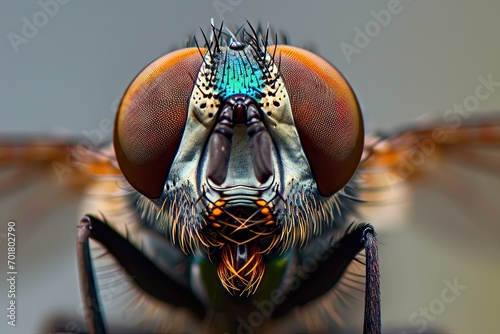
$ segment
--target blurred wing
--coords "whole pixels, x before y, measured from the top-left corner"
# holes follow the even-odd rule
[[[81,300],[77,276],[75,251],[76,247],[77,224],[80,218],[79,208],[89,184],[108,175],[121,175],[114,165],[110,150],[91,150],[79,145],[81,138],[58,138],[49,136],[45,138],[27,137],[0,137],[0,252],[6,252],[6,223],[13,220],[16,224],[16,261],[19,285],[17,298],[24,306],[22,311],[26,321],[17,323],[18,331],[28,333],[40,332],[42,324],[55,314],[67,315],[72,318],[82,318]],[[0,332],[5,333],[9,331],[5,322],[0,325]],[[6,262],[2,261],[0,270],[7,273]],[[73,324],[68,322],[68,332]]]
[[[406,214],[412,210],[412,201],[415,191],[426,188],[443,195],[456,204],[466,214],[473,217],[486,227],[495,226],[496,218],[491,214],[500,212],[494,202],[496,189],[490,189],[494,193],[488,193],[487,185],[491,188],[491,181],[482,180],[483,175],[500,181],[500,111],[475,115],[458,124],[448,124],[441,120],[432,120],[417,122],[401,130],[368,138],[365,147],[364,155],[356,175],[359,181],[359,197],[365,202],[360,207],[360,212],[380,229],[389,228],[402,222]]]
[[[0,138],[0,196],[5,202],[23,192],[23,197],[18,206],[8,208],[12,218],[35,221],[55,208],[64,206],[65,203],[75,200],[83,194],[84,190],[90,181],[108,175],[121,175],[119,169],[115,167],[114,157],[111,149],[91,149],[78,145],[78,138]]]
[[[500,276],[500,243],[498,237],[500,217],[499,193],[500,185],[500,112],[473,115],[459,124],[450,124],[440,120],[415,123],[399,131],[374,137],[367,141],[365,154],[357,174],[358,197],[363,201],[359,206],[359,212],[365,221],[373,223],[379,235],[382,284],[382,311],[385,331],[404,328],[408,332],[432,331],[458,333],[485,332],[499,332],[500,326],[496,320],[496,313],[500,292],[497,286]]]

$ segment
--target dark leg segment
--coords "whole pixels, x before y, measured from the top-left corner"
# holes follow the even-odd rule
[[[289,313],[294,307],[303,305],[316,299],[322,296],[335,286],[338,282],[351,262],[362,249],[365,249],[366,257],[366,277],[365,300],[365,317],[363,334],[377,334],[381,332],[380,306],[380,287],[379,272],[378,251],[374,228],[368,224],[361,224],[355,227],[340,240],[324,252],[324,256],[321,256],[322,260],[318,263],[317,269],[309,274],[306,278],[300,281],[298,288],[289,292],[284,303],[277,306],[273,315],[276,318]]]
[[[84,307],[85,320],[91,334],[97,334],[106,333],[105,329],[97,291],[89,244],[90,229],[91,227],[89,217],[84,217],[78,226],[79,229],[77,239],[77,253],[79,273],[81,291]]]
[[[89,247],[89,237],[101,243],[107,250],[119,263],[132,279],[143,291],[172,306],[188,308],[198,319],[203,319],[205,312],[205,308],[192,291],[181,285],[174,280],[157,267],[153,262],[127,240],[108,225],[93,216],[84,216],[79,225],[80,230],[78,234],[78,261],[83,298],[85,305],[86,320],[91,333],[105,333],[97,291]]]
[[[366,257],[366,275],[364,323],[363,333],[381,333],[381,318],[380,295],[380,279],[379,268],[378,247],[374,230],[370,227],[365,230],[363,234],[363,238]]]

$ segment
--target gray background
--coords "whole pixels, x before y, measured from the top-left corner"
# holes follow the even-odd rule
[[[262,1],[234,0],[230,10],[223,14],[227,23],[239,26],[246,18],[253,23],[270,23],[287,34],[292,45],[310,47],[338,67],[352,85],[360,101],[366,122],[370,127],[387,128],[412,120],[432,111],[442,112],[473,94],[480,76],[492,75],[493,81],[500,81],[499,1],[401,1],[402,12],[392,16],[390,23],[348,62],[339,47],[342,42],[354,45],[355,27],[364,30],[366,24],[374,20],[369,11],[386,9],[389,1],[351,2]],[[0,134],[46,134],[55,132],[79,134],[97,129],[102,118],[112,119],[118,99],[133,77],[147,64],[164,53],[182,46],[186,37],[201,27],[207,30],[211,18],[220,19],[213,1],[168,2],[164,1],[73,1],[61,6],[56,14],[15,52],[8,38],[9,33],[22,34],[23,16],[33,23],[33,16],[42,9],[36,1],[5,1],[0,4]],[[381,233],[384,327],[389,328],[405,328],[415,331],[420,327],[409,324],[409,316],[439,297],[444,285],[443,281],[458,277],[460,283],[469,287],[429,325],[455,333],[497,332],[500,268],[498,255],[500,248],[490,225],[476,226],[476,216],[461,214],[462,207],[431,190],[421,189],[417,193],[413,214],[400,229]],[[19,301],[17,334],[36,332],[48,315],[59,314],[77,318],[81,313],[76,274],[74,248],[77,203],[65,204],[41,221],[33,217],[50,199],[51,194],[23,192],[12,195],[0,204],[1,222],[14,218],[18,221]],[[484,202],[495,203],[499,185],[480,173],[466,171],[463,180],[475,180],[475,192],[461,200],[482,210]],[[496,91],[479,105],[480,110],[500,110],[500,91]],[[485,221],[495,221],[499,211],[496,204],[488,206],[492,212],[484,211]],[[12,332],[3,319],[0,323],[0,333]],[[0,280],[0,300],[4,300],[5,283]],[[46,180],[44,187],[51,187],[53,180]]]

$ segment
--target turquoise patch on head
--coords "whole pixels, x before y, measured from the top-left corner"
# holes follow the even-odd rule
[[[218,71],[216,88],[223,100],[224,99],[235,94],[245,94],[253,98],[259,103],[261,97],[260,92],[262,92],[264,84],[263,76],[263,72],[258,62],[254,57],[254,53],[248,49],[242,50],[233,50],[228,48],[225,53],[221,53],[218,65]]]

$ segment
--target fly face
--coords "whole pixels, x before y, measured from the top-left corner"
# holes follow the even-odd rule
[[[118,162],[129,183],[142,195],[138,202],[138,209],[146,223],[167,236],[187,253],[199,252],[218,263],[217,272],[222,284],[230,294],[247,295],[255,292],[264,273],[267,259],[303,246],[311,238],[334,226],[335,194],[349,181],[358,165],[363,147],[363,124],[356,98],[344,78],[326,61],[308,51],[284,45],[267,46],[267,42],[259,42],[259,37],[242,32],[240,40],[232,39],[226,42],[214,28],[212,41],[207,48],[189,48],[166,55],[149,65],[131,84],[121,102],[115,128],[114,144]]]

